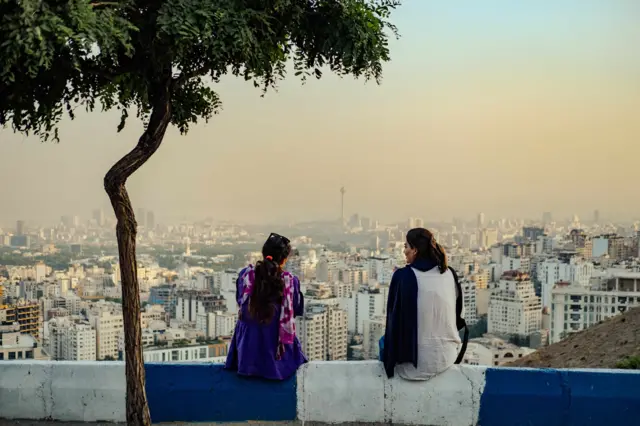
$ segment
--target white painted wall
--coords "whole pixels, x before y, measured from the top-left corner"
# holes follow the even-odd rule
[[[331,423],[358,422],[399,423],[401,424],[463,426],[475,425],[478,419],[480,397],[484,388],[485,367],[455,366],[444,373],[428,381],[412,382],[397,378],[387,379],[382,364],[376,361],[352,362],[335,362],[316,362],[304,365],[298,372],[298,419],[304,421],[319,421]]]
[[[124,364],[120,362],[86,362],[13,361],[0,363],[0,418],[11,419],[48,419],[60,421],[109,421],[125,422],[125,385]]]

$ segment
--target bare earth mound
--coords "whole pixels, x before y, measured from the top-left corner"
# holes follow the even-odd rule
[[[633,308],[622,314],[604,321],[588,329],[571,335],[563,341],[544,348],[528,356],[507,365],[511,367],[537,367],[560,368],[616,368],[616,364],[628,357],[640,356],[640,308]]]

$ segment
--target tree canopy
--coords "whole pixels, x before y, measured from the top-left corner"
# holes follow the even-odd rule
[[[182,133],[199,120],[207,120],[220,109],[221,103],[211,84],[227,73],[242,77],[265,90],[275,86],[285,74],[288,62],[293,64],[295,74],[303,78],[311,75],[320,78],[324,67],[340,75],[380,79],[383,63],[389,60],[388,37],[397,31],[389,21],[391,11],[400,4],[397,0],[40,0],[0,0],[0,125],[10,125],[15,131],[36,135],[45,140],[58,140],[57,123],[66,113],[72,118],[77,107],[121,110],[120,130],[124,127],[129,111],[136,111],[140,118],[147,121],[155,105],[162,100],[170,99],[171,121]]]

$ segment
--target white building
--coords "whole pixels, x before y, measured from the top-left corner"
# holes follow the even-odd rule
[[[356,334],[362,334],[365,320],[381,316],[386,316],[386,307],[388,295],[388,286],[381,286],[371,289],[362,287],[360,291],[352,293],[351,298],[343,299],[343,305],[348,314],[348,332]]]
[[[515,271],[510,271],[503,274],[499,282],[491,290],[488,313],[488,332],[492,334],[505,335],[520,335],[527,336],[534,332],[539,331],[541,327],[542,309],[539,297],[535,295],[534,287],[528,275]]]
[[[593,273],[593,263],[575,257],[570,259],[569,263],[563,262],[558,259],[548,259],[540,263],[537,268],[537,277],[541,284],[541,290],[542,306],[550,307],[552,290],[556,283],[561,282],[568,282],[584,287],[588,286]]]
[[[220,311],[224,312],[227,308],[224,297],[221,295],[212,294],[208,291],[194,290],[182,290],[177,293],[176,302],[176,311],[175,316],[178,320],[190,322],[196,322],[197,314]]]
[[[347,313],[335,305],[315,303],[305,306],[305,316],[296,318],[297,332],[303,351],[309,360],[325,360],[330,361],[347,359]]]
[[[224,337],[233,335],[237,320],[237,315],[235,314],[228,313],[217,311],[218,312],[202,313],[198,314],[196,320],[196,329],[204,332],[208,338],[213,338]]]
[[[462,277],[460,283],[463,294],[463,311],[462,315],[468,325],[470,326],[477,323],[478,319],[476,303],[477,295],[476,285],[474,281],[469,280]]]
[[[172,362],[176,363],[191,362],[205,362],[222,363],[226,362],[227,346],[224,342],[217,344],[192,344],[184,346],[174,347],[163,346],[161,347],[149,347],[143,349],[143,358],[144,362]]]
[[[118,359],[118,343],[120,335],[123,333],[123,317],[121,312],[109,311],[102,310],[100,311],[92,311],[89,315],[89,322],[95,330],[96,334],[96,359],[101,360],[108,358]]]
[[[535,352],[532,348],[519,347],[494,336],[487,335],[483,337],[470,340],[462,362],[462,364],[492,366],[498,366],[507,364]]]
[[[71,319],[67,317],[59,317],[49,320],[49,352],[52,360],[80,361],[95,361],[97,345],[96,338],[96,330],[87,321]]]
[[[388,256],[376,256],[369,258],[369,277],[372,279],[377,281],[382,284],[389,284],[391,280],[396,264],[396,260]]]
[[[553,344],[563,339],[566,335],[583,330],[605,319],[619,314],[632,307],[640,306],[640,273],[634,272],[619,272],[613,278],[607,279],[602,283],[591,288],[573,284],[557,284],[552,291],[551,316],[551,333],[550,340]]]
[[[379,339],[385,334],[386,318],[381,316],[363,320],[363,340],[362,344],[363,350],[363,355],[364,359],[379,359]]]

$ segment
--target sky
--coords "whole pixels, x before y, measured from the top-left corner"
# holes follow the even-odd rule
[[[263,98],[251,84],[229,77],[216,86],[224,109],[207,124],[199,123],[184,137],[171,128],[158,152],[127,183],[135,207],[153,210],[161,221],[205,218],[263,223],[339,218],[341,185],[346,187],[345,211],[389,221],[415,216],[431,221],[484,214],[488,217],[538,217],[546,210],[561,218],[576,213],[586,218],[597,208],[604,218],[635,218],[640,208],[637,180],[640,132],[640,2],[629,0],[498,1],[406,0],[392,18],[402,36],[391,43],[392,61],[385,66],[382,85],[329,75],[302,85],[293,74]],[[0,225],[11,225],[18,219],[41,223],[56,223],[62,215],[76,214],[87,217],[93,208],[110,208],[101,181],[111,165],[135,145],[143,127],[132,118],[124,132],[117,134],[118,114],[96,112],[61,122],[61,143],[47,143],[0,129]]]

